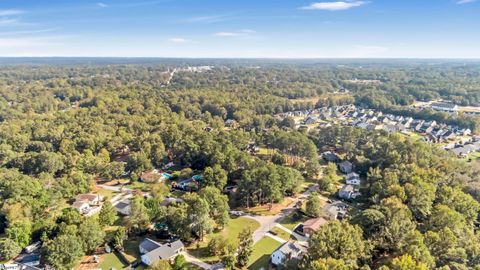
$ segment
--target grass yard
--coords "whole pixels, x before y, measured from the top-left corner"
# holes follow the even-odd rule
[[[142,238],[138,238],[134,239],[131,239],[124,241],[124,252],[130,256],[137,257],[135,258],[140,258],[141,255],[139,251],[139,245]]]
[[[282,202],[278,203],[272,205],[271,210],[269,204],[255,206],[247,209],[242,209],[246,212],[248,212],[254,215],[259,215],[266,216],[275,215],[279,213],[285,208],[291,204],[295,199],[290,197],[286,197]]]
[[[253,270],[268,269],[269,265],[270,256],[272,252],[282,245],[281,243],[269,237],[264,237],[258,242],[254,245],[252,254],[250,257],[248,269]]]
[[[292,235],[284,230],[280,229],[282,228],[275,227],[270,230],[273,234],[287,241],[292,240],[296,240],[296,238]]]
[[[207,247],[209,239],[215,236],[220,235],[224,236],[228,241],[237,241],[238,236],[243,229],[248,228],[253,232],[261,225],[255,220],[243,217],[237,218],[232,218],[226,228],[220,232],[214,233],[209,235],[201,242],[195,243],[191,245],[188,249],[191,254],[201,260],[205,262],[210,263],[218,262],[219,258],[215,256],[211,256],[208,251]]]
[[[107,189],[100,188],[102,189],[98,189],[96,192],[105,198],[105,200],[109,200],[118,194],[120,194],[119,192]]]
[[[287,216],[282,220],[281,219],[280,224],[289,229],[293,231],[296,226],[301,223],[309,219],[308,217],[296,211],[291,214]]]
[[[103,270],[109,270],[113,268],[118,270],[122,269],[126,267],[117,255],[113,252],[114,253],[109,253],[102,255],[100,259],[101,261],[99,265],[97,266]]]

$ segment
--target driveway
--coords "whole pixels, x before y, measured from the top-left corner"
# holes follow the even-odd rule
[[[308,199],[312,192],[316,191],[318,189],[318,185],[316,184],[310,187],[295,200],[291,204],[285,208],[279,213],[275,215],[269,216],[260,216],[248,215],[244,216],[247,218],[253,219],[260,223],[260,227],[253,233],[252,237],[254,243],[258,242],[262,238],[272,229],[278,225],[281,220],[296,210],[295,205],[299,202],[303,202]]]

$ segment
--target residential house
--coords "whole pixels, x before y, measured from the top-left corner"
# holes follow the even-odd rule
[[[184,201],[184,200],[177,198],[169,197],[165,199],[161,202],[160,201],[160,206],[168,206],[174,203],[179,204],[179,203],[183,203]]]
[[[161,244],[151,239],[147,238],[140,243],[139,248],[141,254],[141,261],[146,265],[150,266],[160,260],[166,260],[171,261],[178,255],[185,250],[184,244],[179,240],[169,243]]]
[[[280,266],[291,260],[300,260],[307,251],[307,248],[296,241],[290,241],[285,243],[275,250],[271,255],[271,263],[276,266]]]
[[[346,183],[350,185],[355,185],[359,186],[361,184],[361,180],[359,175],[353,172],[351,173],[349,173],[346,177]]]
[[[328,151],[323,153],[322,154],[322,158],[329,162],[336,162],[340,159],[338,155],[337,154],[330,151]]]
[[[323,225],[327,223],[328,221],[322,217],[318,217],[320,218],[316,218],[310,219],[308,220],[303,223],[303,232],[305,236],[309,237],[315,232]]]
[[[342,161],[338,166],[339,169],[342,173],[347,174],[351,173],[353,170],[353,164],[351,162],[347,161]]]
[[[154,170],[143,172],[141,173],[140,177],[140,181],[144,182],[145,183],[157,183],[162,181],[162,179],[165,179],[165,175],[162,175],[158,170],[154,169]]]
[[[100,206],[103,199],[102,195],[96,194],[80,194],[78,195],[77,195],[73,204],[72,203],[72,207],[76,209],[82,214],[87,214],[94,208]]]
[[[339,197],[343,199],[355,199],[358,195],[359,197],[360,193],[356,191],[353,185],[344,185],[339,191]]]
[[[131,210],[130,201],[129,199],[125,199],[125,200],[118,202],[115,206],[116,209],[119,214],[124,216],[128,216],[131,214]]]

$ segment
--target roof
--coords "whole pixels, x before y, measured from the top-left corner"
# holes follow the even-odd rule
[[[277,252],[278,251],[286,255],[291,254],[304,253],[307,251],[306,247],[305,247],[298,242],[294,241],[290,241],[285,243],[276,250],[273,252]]]
[[[160,206],[167,206],[173,203],[180,203],[184,202],[183,200],[178,198],[174,198],[170,197],[171,198],[167,198],[163,200],[160,204]]]
[[[83,207],[87,206],[87,207],[89,206],[88,202],[82,201],[75,201],[72,205],[73,208],[80,209]]]
[[[75,199],[76,201],[80,201],[93,202],[93,201],[101,199],[101,196],[98,194],[78,194]]]
[[[174,242],[161,245],[155,249],[143,255],[147,257],[148,257],[151,262],[154,262],[158,260],[163,260],[171,258],[176,255],[178,250],[184,248],[184,244],[179,240],[178,240]]]
[[[317,230],[323,225],[327,223],[327,219],[326,221],[325,219],[321,217],[319,218],[310,219],[303,223],[304,227],[305,228],[309,228],[315,231]]]
[[[348,192],[353,192],[354,190],[354,186],[352,185],[344,185],[341,189],[341,191]]]
[[[122,210],[130,206],[130,202],[127,198],[127,200],[124,200],[116,204],[115,207],[116,208],[120,210]]]
[[[142,172],[140,177],[142,181],[147,182],[156,182],[158,181],[163,177],[161,176],[165,177],[167,176],[163,175],[156,170],[150,170],[152,171]]]
[[[457,105],[452,103],[438,102],[436,103],[434,103],[433,102],[432,107],[440,107],[444,108],[453,109],[457,107]]]
[[[144,250],[148,253],[162,246],[161,244],[154,241],[149,238],[146,238],[139,244],[139,248]]]

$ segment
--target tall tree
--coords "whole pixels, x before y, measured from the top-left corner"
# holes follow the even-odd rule
[[[253,245],[252,232],[248,229],[243,229],[238,236],[239,244],[237,252],[237,264],[241,267],[245,267],[248,263],[250,257],[253,251]]]
[[[99,223],[103,226],[111,226],[116,221],[117,217],[117,212],[115,208],[109,200],[106,200],[102,206],[101,210],[99,214]]]

